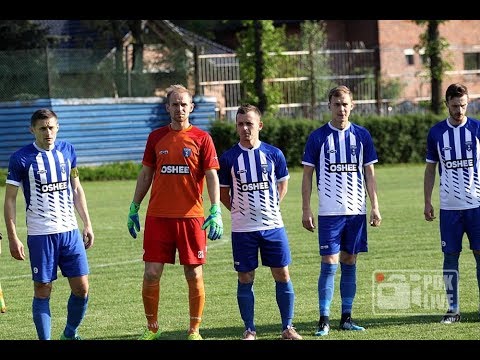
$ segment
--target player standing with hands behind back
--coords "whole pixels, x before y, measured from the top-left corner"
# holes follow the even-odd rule
[[[35,141],[12,154],[10,158],[5,193],[4,214],[11,256],[18,260],[25,260],[25,247],[16,234],[16,200],[19,187],[23,190],[26,206],[27,240],[34,287],[34,294],[32,307],[33,319],[40,340],[49,340],[51,336],[50,296],[52,291],[53,281],[57,279],[57,267],[61,270],[63,276],[68,277],[71,293],[68,300],[66,326],[60,337],[61,340],[81,340],[76,332],[87,311],[89,285],[88,278],[89,269],[86,252],[94,243],[94,235],[88,211],[86,197],[80,182],[75,149],[70,143],[63,141],[56,141],[59,125],[57,116],[51,109],[39,109],[31,115],[30,131],[35,137]],[[78,228],[75,209],[79,215],[84,225],[82,233]]]
[[[217,240],[223,235],[223,225],[221,215],[219,183],[217,173],[219,162],[211,136],[206,132],[190,124],[189,117],[194,107],[191,95],[183,85],[172,85],[167,89],[166,108],[171,118],[171,123],[149,133],[142,162],[143,166],[138,176],[134,196],[130,208],[127,226],[132,237],[136,239],[140,226],[138,212],[142,201],[151,187],[150,198],[146,214],[143,245],[144,251],[143,259],[145,263],[142,294],[147,326],[140,340],[157,340],[160,336],[158,320],[158,310],[160,294],[160,280],[166,263],[174,264],[177,248],[180,264],[184,266],[184,273],[188,286],[190,322],[187,340],[202,340],[199,330],[202,318],[205,301],[205,292],[203,274],[203,265],[206,261],[207,247],[205,228],[209,227],[208,239]],[[205,178],[211,205],[209,217],[205,220],[202,195]]]
[[[342,304],[341,311],[340,330],[364,331],[364,328],[355,324],[351,317],[353,303],[356,293],[356,262],[358,252],[367,252],[367,229],[365,188],[370,199],[371,207],[370,226],[380,226],[381,220],[377,195],[377,187],[373,164],[378,162],[377,156],[371,136],[368,130],[350,122],[349,118],[353,105],[352,93],[347,86],[338,86],[330,90],[328,97],[332,120],[311,133],[307,141],[302,161],[303,166],[302,195],[302,223],[304,228],[312,232],[315,228],[315,222],[310,203],[313,173],[314,169],[316,173],[315,189],[317,188],[319,200],[318,209],[318,235],[321,260],[321,266],[318,284],[319,307],[320,317],[315,336],[326,336],[330,329],[330,305],[333,297],[335,276],[339,262],[341,267],[340,290]]]
[[[287,235],[280,210],[280,203],[287,192],[289,175],[285,157],[278,148],[260,141],[259,133],[263,126],[259,109],[253,105],[245,104],[238,108],[236,116],[236,129],[240,139],[239,143],[224,153],[220,159],[220,169],[221,201],[231,213],[232,225],[232,246],[234,267],[238,274],[237,299],[241,316],[245,326],[243,340],[256,340],[256,329],[254,321],[254,310],[255,300],[253,288],[255,276],[255,270],[258,266],[258,256],[259,250],[263,266],[269,266],[275,282],[275,294],[281,317],[282,327],[282,340],[303,340],[292,325],[294,313],[295,295],[288,267],[291,257]]]

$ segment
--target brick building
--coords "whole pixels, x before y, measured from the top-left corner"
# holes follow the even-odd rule
[[[325,20],[328,44],[349,43],[363,43],[367,49],[379,49],[378,64],[382,78],[387,81],[397,79],[401,82],[403,89],[401,97],[413,101],[430,98],[430,82],[421,53],[414,52],[415,45],[419,43],[421,34],[426,31],[426,25],[417,25],[411,20]],[[443,53],[454,68],[445,74],[443,81],[443,93],[451,82],[461,82],[468,86],[472,98],[480,98],[480,20],[448,20],[439,26],[440,36],[446,39],[450,47]],[[233,48],[236,47],[234,32],[239,29],[231,28],[218,33],[216,40]],[[275,26],[285,25],[287,33],[298,33],[302,20],[275,20]]]

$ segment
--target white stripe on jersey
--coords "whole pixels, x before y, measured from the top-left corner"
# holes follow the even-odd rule
[[[440,141],[437,142],[436,147],[440,160],[439,164],[440,168],[440,208],[447,210],[457,210],[473,208],[480,206],[480,181],[479,174],[480,144],[479,140],[472,132],[475,128],[470,128],[470,120],[462,126],[452,127],[446,119],[445,122],[433,127],[431,132],[435,135],[436,131],[443,131],[440,135]],[[446,165],[446,164],[472,162],[472,166],[461,166],[455,167]]]
[[[71,167],[75,157],[73,147],[67,143],[59,141],[53,150],[47,151],[40,149],[34,145],[26,146],[12,155],[9,166],[9,173],[7,177],[7,183],[17,186],[22,185],[27,206],[26,215],[27,231],[29,235],[41,235],[65,232],[78,228],[73,199],[73,194],[69,178]]]
[[[318,196],[318,214],[323,216],[334,215],[349,215],[366,214],[366,191],[364,181],[364,164],[372,164],[378,161],[371,137],[366,129],[352,123],[345,129],[339,130],[327,123],[312,133],[308,138],[303,157],[302,164],[306,166],[315,166]]]
[[[262,142],[258,148],[248,149],[238,145],[223,154],[220,160],[220,169],[219,173],[220,183],[223,187],[230,183],[231,197],[231,209],[232,231],[237,232],[267,230],[284,226],[279,206],[277,183],[278,179],[286,180],[289,176],[284,156],[276,149]]]

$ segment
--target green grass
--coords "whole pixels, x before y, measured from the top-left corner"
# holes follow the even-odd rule
[[[381,316],[373,308],[374,284],[371,277],[376,270],[421,273],[428,271],[441,271],[442,261],[439,239],[438,220],[428,224],[423,218],[423,165],[396,165],[376,168],[381,213],[383,218],[382,227],[369,229],[369,252],[359,255],[357,296],[354,305],[354,319],[368,329],[364,333],[338,331],[340,311],[339,284],[339,270],[336,277],[334,299],[331,310],[332,331],[324,339],[313,336],[318,319],[317,281],[320,261],[318,250],[317,233],[309,233],[301,227],[301,169],[292,170],[289,191],[281,207],[290,240],[293,260],[290,269],[296,295],[294,326],[307,340],[410,340],[479,339],[478,302],[478,288],[475,273],[475,262],[465,239],[463,254],[460,259],[460,299],[463,319],[460,324],[444,325],[439,323],[443,310],[424,314],[392,312]],[[125,340],[136,339],[142,332],[145,322],[141,293],[143,271],[141,235],[136,241],[131,238],[126,227],[126,217],[135,186],[135,180],[84,182],[91,216],[96,236],[94,245],[88,252],[91,269],[90,282],[90,304],[79,334],[85,339],[108,340],[112,339]],[[228,211],[223,210],[225,234],[221,240],[209,242],[208,262],[204,268],[207,298],[201,332],[205,340],[232,340],[241,338],[243,326],[236,303],[236,288],[237,278],[232,263],[230,241],[230,223]],[[37,339],[31,316],[32,284],[28,259],[22,262],[12,259],[9,253],[8,240],[4,237],[0,262],[0,278],[7,306],[7,312],[0,315],[0,339]],[[185,339],[188,322],[187,286],[183,274],[183,268],[178,264],[166,266],[162,279],[159,318],[163,339]],[[255,286],[257,334],[260,340],[278,339],[281,331],[280,318],[275,300],[274,282],[268,268],[262,267],[257,270]],[[59,273],[59,279],[55,281],[51,299],[52,325],[52,338],[58,338],[65,324],[66,303],[69,292],[67,281]],[[19,194],[17,225],[20,237],[26,247],[23,195]],[[141,219],[143,223],[147,200],[141,207]],[[316,215],[316,194],[312,194],[314,212]],[[435,206],[438,213],[438,194],[435,188]],[[0,186],[0,200],[4,197],[5,188]]]

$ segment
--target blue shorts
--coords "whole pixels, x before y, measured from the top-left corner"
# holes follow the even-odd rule
[[[57,267],[59,267],[63,276],[68,278],[86,275],[90,272],[84,243],[81,235],[78,229],[67,232],[47,235],[28,235],[27,240],[33,281],[43,283],[49,283],[57,279]]]
[[[281,268],[290,264],[291,260],[291,256],[287,234],[285,228],[284,227],[274,229],[249,232],[232,232],[232,250],[234,262],[234,269],[238,272],[248,272],[258,268],[258,253],[260,252],[262,265],[275,268]]]
[[[355,254],[368,251],[367,236],[367,223],[365,214],[359,215],[318,216],[318,227],[319,249],[320,255],[332,255],[344,251],[350,254]]]
[[[469,241],[471,251],[472,250],[480,250],[480,206],[479,208],[460,210],[444,210],[440,209],[440,235],[442,252],[447,253],[460,253],[462,250],[462,245],[463,235],[466,234]]]

